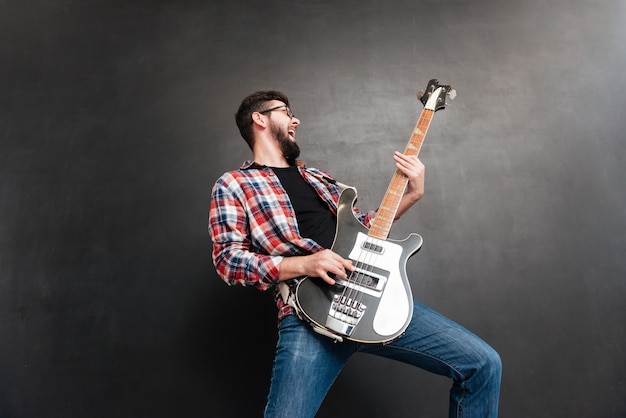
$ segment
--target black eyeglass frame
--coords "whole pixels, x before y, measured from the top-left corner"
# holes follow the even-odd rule
[[[290,106],[284,105],[280,105],[271,108],[260,111],[258,113],[262,114],[269,113],[276,110],[283,108],[285,108],[287,116],[291,119],[295,117],[295,116],[289,107]]]

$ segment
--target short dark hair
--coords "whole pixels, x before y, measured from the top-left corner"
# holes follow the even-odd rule
[[[254,139],[252,135],[252,113],[263,110],[263,106],[267,101],[277,100],[282,102],[289,107],[289,101],[286,95],[280,91],[270,90],[264,91],[257,91],[248,95],[248,96],[243,99],[235,116],[236,123],[242,136],[252,150],[254,143]]]

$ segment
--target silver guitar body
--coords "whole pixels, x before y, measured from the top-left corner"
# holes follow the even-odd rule
[[[331,286],[319,278],[307,277],[301,280],[296,289],[296,302],[303,316],[315,328],[324,333],[363,343],[384,343],[399,337],[409,325],[413,311],[413,301],[411,289],[406,273],[406,261],[421,248],[423,240],[418,234],[411,234],[404,240],[400,241],[374,238],[368,235],[369,230],[358,221],[352,210],[357,194],[355,188],[346,188],[342,193],[339,200],[337,219],[337,228],[332,250],[347,259],[351,259],[356,269],[347,279],[336,279],[336,284]]]

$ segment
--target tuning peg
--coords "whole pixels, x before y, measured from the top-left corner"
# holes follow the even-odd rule
[[[417,94],[418,101],[419,100],[421,100],[424,94],[424,91],[423,90],[419,90]]]
[[[456,94],[457,94],[455,89],[451,89],[447,94],[449,96],[450,100],[454,100],[456,96]]]

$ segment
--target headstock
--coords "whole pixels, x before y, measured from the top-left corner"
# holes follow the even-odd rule
[[[452,89],[450,85],[440,85],[437,79],[431,79],[428,84],[426,90],[418,92],[417,97],[424,105],[425,109],[435,111],[442,109],[447,105],[446,98],[453,100],[456,96],[456,90]]]

